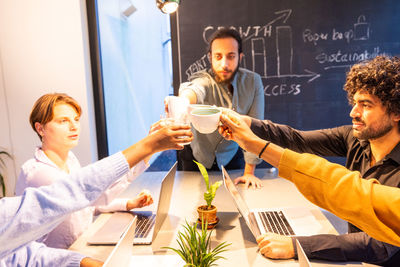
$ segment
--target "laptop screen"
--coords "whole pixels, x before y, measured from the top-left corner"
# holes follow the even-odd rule
[[[296,240],[296,246],[298,258],[299,266],[302,267],[311,267],[311,263],[310,262],[301,245],[297,239]]]
[[[130,223],[127,229],[120,239],[115,247],[112,251],[103,265],[103,267],[125,266],[129,266],[131,260],[132,250],[132,244],[135,236],[136,220],[136,215],[133,220]]]
[[[161,227],[165,219],[168,215],[173,189],[175,176],[177,168],[177,162],[175,162],[175,163],[164,178],[162,182],[158,204],[156,216],[156,220],[154,228],[153,239],[152,237],[153,241],[154,239]]]
[[[223,180],[225,187],[231,195],[238,210],[244,219],[250,230],[255,238],[262,234],[261,233],[259,229],[255,218],[253,213],[251,213],[246,203],[241,196],[236,187],[232,181],[224,167],[222,165]]]

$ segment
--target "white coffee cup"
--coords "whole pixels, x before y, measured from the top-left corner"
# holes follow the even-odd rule
[[[190,104],[188,107],[188,118],[191,123],[191,113],[194,109],[199,108],[209,108],[213,107],[211,105],[201,104]]]
[[[220,116],[222,112],[219,108],[215,107],[210,107],[208,108],[204,107],[200,107],[198,108],[194,108],[191,112],[190,114],[191,122],[194,128],[199,132],[204,134],[208,134],[213,132],[217,130],[220,119]]]

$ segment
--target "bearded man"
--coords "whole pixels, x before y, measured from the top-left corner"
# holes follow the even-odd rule
[[[211,64],[211,68],[203,70],[193,74],[188,81],[180,85],[179,96],[188,98],[191,104],[205,104],[232,109],[241,114],[260,119],[264,119],[264,93],[262,81],[260,75],[248,70],[238,67],[243,56],[242,47],[242,41],[239,33],[233,29],[221,28],[210,37],[208,48],[208,58]],[[220,165],[224,165],[226,169],[242,169],[244,166],[244,175],[236,179],[235,182],[244,182],[247,186],[251,184],[255,187],[260,187],[260,180],[254,176],[255,165],[261,162],[256,155],[242,151],[236,143],[232,141],[226,140],[216,131],[210,134],[202,134],[193,129],[194,139],[190,146],[185,146],[184,150],[179,152],[178,156],[182,164],[181,170],[192,171],[198,170],[197,166],[192,162],[195,160],[203,164],[208,170],[219,170]]]
[[[285,125],[276,124],[269,121],[251,120],[251,129],[256,135],[280,146],[302,153],[312,153],[321,156],[333,156],[346,157],[345,167],[352,171],[359,171],[363,179],[377,178],[381,184],[396,187],[400,187],[400,131],[399,127],[400,115],[400,61],[399,57],[377,56],[376,58],[353,65],[347,75],[344,88],[347,92],[349,102],[353,106],[350,114],[352,125],[313,131],[299,131]],[[349,223],[348,233],[340,235],[320,235],[304,237],[289,237],[267,234],[260,243],[264,248],[264,255],[271,258],[280,259],[297,257],[294,244],[297,238],[309,258],[338,261],[360,261],[387,266],[400,266],[400,248],[376,240]]]

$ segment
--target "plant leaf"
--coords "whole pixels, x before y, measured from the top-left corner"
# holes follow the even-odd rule
[[[10,154],[8,152],[4,151],[0,151],[0,170],[1,169],[6,166],[4,161],[2,157],[1,157],[2,155],[6,155],[7,157],[12,158]],[[0,171],[0,185],[2,189],[2,196],[5,196],[6,192],[6,188],[3,174]]]
[[[202,164],[198,162],[193,160],[197,165],[204,179],[206,186],[208,192],[210,187],[209,182],[209,178],[208,173],[206,169],[203,164]]]
[[[170,247],[163,247],[163,248],[172,250],[176,253],[186,262],[185,266],[204,267],[215,266],[216,264],[214,262],[220,259],[226,259],[218,254],[227,251],[227,247],[231,245],[225,242],[219,244],[213,249],[211,249],[211,237],[212,231],[207,231],[207,222],[202,221],[201,227],[201,231],[197,231],[197,223],[191,225],[186,220],[183,226],[183,230],[178,232],[177,242],[179,246],[179,249],[174,248]]]

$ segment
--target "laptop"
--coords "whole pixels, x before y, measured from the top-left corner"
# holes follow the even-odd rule
[[[136,224],[136,217],[133,218],[129,224],[127,229],[122,236],[104,263],[102,267],[128,266],[130,265],[132,254],[132,244],[135,236]]]
[[[287,236],[304,235],[314,235],[319,233],[318,230],[322,228],[322,227],[312,214],[308,208],[298,207],[294,207],[278,209],[254,209],[250,210],[234,184],[223,166],[222,166],[223,182],[225,187],[232,197],[236,206],[249,228],[255,238],[262,234],[269,232]]]
[[[93,235],[87,240],[87,243],[93,245],[100,245],[117,244],[123,234],[133,219],[137,217],[135,237],[132,244],[151,244],[155,238],[168,214],[169,210],[177,166],[177,162],[176,162],[167,173],[163,179],[161,185],[160,194],[156,213],[155,214],[151,211],[140,211],[118,212],[113,213],[106,223]]]
[[[296,246],[298,258],[299,266],[302,267],[311,267],[311,264],[300,243],[296,238]]]

